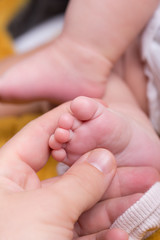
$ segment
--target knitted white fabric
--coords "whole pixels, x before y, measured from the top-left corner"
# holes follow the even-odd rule
[[[149,106],[150,116],[150,118],[156,131],[160,134],[160,4],[154,15],[147,26],[142,36],[142,42],[141,46],[142,46],[141,50],[142,54],[142,59],[145,63],[145,67],[144,72],[147,77],[148,77],[147,94]]]
[[[117,228],[121,229],[125,231],[129,234],[129,240],[138,240],[145,239],[160,228],[160,182],[157,182],[144,194],[142,198],[134,204],[128,209],[112,224],[111,228]]]

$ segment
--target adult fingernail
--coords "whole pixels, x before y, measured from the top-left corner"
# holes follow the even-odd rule
[[[97,149],[90,152],[90,153],[87,160],[88,162],[89,163],[100,171],[104,173],[108,173],[112,171],[112,170],[116,168],[116,163],[114,158],[112,154],[108,151],[104,149]]]

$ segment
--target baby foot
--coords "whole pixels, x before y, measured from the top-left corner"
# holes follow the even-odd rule
[[[147,128],[137,121],[119,112],[117,112],[105,106],[101,102],[85,97],[79,97],[71,102],[70,107],[71,112],[66,113],[61,116],[54,134],[50,138],[49,145],[52,149],[52,154],[55,159],[71,165],[75,161],[84,153],[96,148],[105,148],[112,152],[116,157],[119,166],[150,166],[155,167],[160,170],[159,158],[160,154],[160,146],[159,139]]]
[[[104,92],[104,87],[107,75],[110,69],[110,64],[105,57],[95,51],[95,50],[79,44],[63,37],[58,37],[55,41],[39,50],[33,52],[24,57],[20,56],[19,62],[17,57],[15,61],[10,62],[9,66],[1,76],[0,85],[0,97],[2,101],[21,100],[25,101],[34,100],[49,100],[64,101],[75,98],[80,95],[84,95],[94,97],[101,97]]]
[[[0,149],[0,187],[3,180],[6,179],[5,183],[8,187],[8,181],[15,183],[13,187],[15,187],[18,191],[22,190],[16,187],[19,186],[23,189],[34,189],[40,186],[40,182],[35,172],[39,171],[47,162],[49,157],[51,153],[51,150],[48,145],[48,142],[52,133],[56,131],[59,121],[65,112],[69,118],[68,122],[67,118],[63,124],[69,131],[72,124],[70,122],[70,115],[69,111],[70,103],[68,102],[50,111],[36,119],[32,121],[28,124]],[[142,168],[119,168],[113,182],[113,186],[110,186],[109,193],[106,194],[107,197],[118,197],[136,193],[142,193],[146,191],[155,181],[159,181],[159,174],[157,174],[155,169],[153,169],[144,167]],[[92,107],[92,111],[95,111],[95,119],[98,113],[97,120],[104,113],[103,105],[93,100],[93,104],[90,105],[90,99],[84,98],[79,98],[71,103],[72,109],[76,108],[78,101],[83,102],[88,104],[88,106]],[[94,116],[91,117],[91,112],[85,113],[79,111],[79,118],[83,118],[83,115],[88,118],[93,118],[94,121]],[[71,116],[77,125],[77,130],[83,126],[83,122],[75,119],[75,117]],[[84,104],[84,108],[84,112],[88,107]],[[72,137],[77,134],[73,131],[73,136]],[[61,144],[57,142],[57,146],[60,146]],[[95,125],[93,121],[93,128]],[[64,139],[62,136],[62,143]],[[91,144],[94,146],[97,144]],[[96,110],[99,110],[99,114],[97,111]],[[94,137],[95,132],[93,132]],[[90,120],[87,122],[90,123]]]

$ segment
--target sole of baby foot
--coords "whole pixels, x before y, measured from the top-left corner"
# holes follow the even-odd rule
[[[146,128],[144,128],[142,124],[126,115],[109,108],[94,99],[86,97],[78,97],[71,102],[69,112],[61,115],[56,129],[52,136],[50,137],[49,144],[52,150],[52,154],[55,159],[70,165],[86,152],[99,147],[107,149],[115,155],[119,166],[151,166],[160,169],[159,164],[160,144],[156,135],[154,138],[153,133],[147,132]]]

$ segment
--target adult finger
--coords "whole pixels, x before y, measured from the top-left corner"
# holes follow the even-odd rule
[[[3,183],[9,180],[16,186],[23,190],[23,189],[28,190],[34,189],[40,186],[40,183],[36,173],[38,171],[46,164],[50,155],[50,149],[48,145],[48,140],[51,135],[54,131],[57,126],[57,121],[58,123],[59,118],[63,112],[67,111],[69,104],[65,104],[50,111],[29,123],[3,146],[0,151],[0,185],[3,180]],[[3,187],[7,187],[8,183]]]
[[[56,184],[56,191],[59,197],[59,199],[63,199],[63,202],[65,202],[65,212],[67,212],[69,218],[72,218],[76,222],[80,215],[85,211],[92,207],[96,202],[100,200],[106,189],[110,184],[115,174],[116,169],[116,165],[115,160],[112,154],[108,151],[104,149],[96,149],[84,155],[66,172]],[[55,183],[53,187],[55,191]]]
[[[134,195],[111,199],[99,202],[94,207],[82,214],[75,226],[76,232],[81,236],[88,234],[91,234],[102,231],[109,228],[117,218],[121,215],[132,205],[143,196],[140,193],[138,194],[134,194]]]
[[[75,240],[128,240],[128,234],[123,231],[119,229],[114,229],[110,230],[106,230],[99,232],[98,233],[89,235],[82,237],[74,239]]]
[[[121,168],[117,168],[116,175],[115,175],[111,184],[104,194],[103,199],[115,198],[123,196],[131,195],[137,193],[145,193],[155,182],[160,181],[160,175],[158,171],[155,168],[151,167],[119,167]]]

